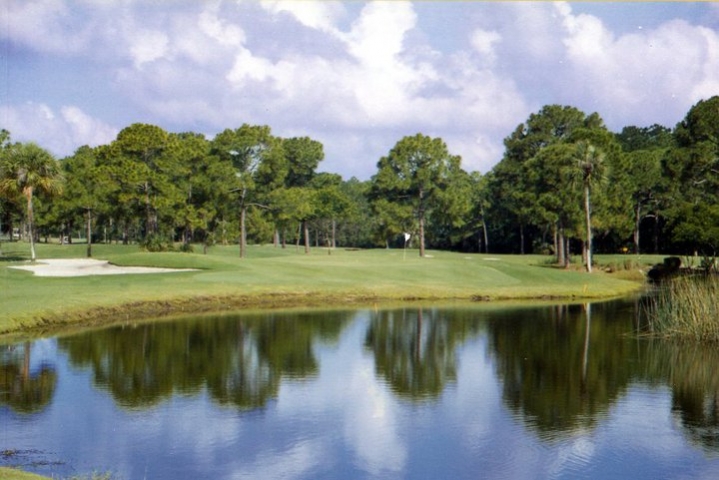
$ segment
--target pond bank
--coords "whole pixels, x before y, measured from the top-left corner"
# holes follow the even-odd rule
[[[250,258],[239,259],[233,247],[214,247],[209,255],[139,252],[135,246],[97,245],[95,249],[97,257],[121,267],[136,266],[169,269],[187,269],[183,272],[65,277],[41,277],[9,267],[28,266],[17,255],[0,266],[0,286],[3,292],[4,315],[0,319],[0,335],[40,335],[69,326],[94,326],[116,322],[241,309],[347,306],[413,301],[456,301],[541,300],[571,301],[602,299],[628,295],[644,288],[642,273],[632,276],[627,272],[590,274],[555,268],[542,256],[460,254],[451,252],[432,252],[430,258],[411,257],[395,250],[333,251],[332,255],[304,255],[289,249],[258,247],[250,249]],[[83,246],[40,245],[40,258],[81,258],[84,254]]]

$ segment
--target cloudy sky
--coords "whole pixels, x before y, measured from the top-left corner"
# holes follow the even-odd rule
[[[697,101],[719,94],[719,3],[603,3],[400,1],[383,2],[172,0],[0,0],[0,128],[7,128],[15,141],[35,141],[62,158],[80,146],[104,144],[114,139],[119,130],[135,122],[152,123],[173,132],[192,131],[212,136],[226,128],[237,128],[244,123],[269,125],[277,136],[309,136],[324,143],[326,157],[320,169],[367,180],[375,171],[377,161],[403,136],[418,133],[443,137],[452,153],[462,155],[464,169],[486,172],[502,157],[504,137],[545,104],[573,105],[588,113],[596,111],[615,132],[628,125],[647,126],[658,123],[672,128]]]

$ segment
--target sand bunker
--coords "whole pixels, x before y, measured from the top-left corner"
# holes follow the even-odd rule
[[[179,269],[144,267],[127,267],[112,265],[107,261],[92,259],[43,259],[32,265],[15,266],[9,267],[33,272],[36,276],[53,277],[70,277],[98,275],[137,274],[160,273],[191,271],[195,271],[192,269]]]

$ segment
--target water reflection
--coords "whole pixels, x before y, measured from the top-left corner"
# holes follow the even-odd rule
[[[24,414],[38,413],[50,403],[54,393],[57,381],[57,376],[54,364],[44,361],[36,368],[31,368],[32,362],[32,345],[27,342],[21,345],[4,347],[0,359],[0,405],[7,405],[16,412]]]
[[[416,308],[399,310],[374,312],[365,338],[365,347],[374,353],[376,372],[378,376],[390,385],[393,391],[402,397],[413,400],[436,399],[448,384],[456,381],[456,347],[470,335],[477,333],[479,324],[476,317],[460,317],[457,313],[433,309]]]
[[[719,353],[715,346],[706,346],[666,343],[665,342],[646,342],[641,351],[646,360],[644,374],[647,380],[659,384],[669,384],[672,388],[672,414],[689,440],[707,452],[719,453],[719,377],[716,373],[716,367],[719,363]]]
[[[116,327],[52,341],[52,355],[45,354],[39,343],[0,347],[0,424],[8,425],[4,447],[55,452],[63,459],[85,456],[109,458],[107,466],[125,478],[357,478],[476,477],[479,471],[492,478],[524,477],[530,471],[537,477],[596,478],[625,476],[649,478],[719,472],[714,467],[701,470],[671,470],[672,466],[703,465],[702,454],[719,454],[719,379],[714,372],[719,356],[715,349],[648,341],[631,335],[640,321],[633,301],[594,304],[501,308],[482,304],[463,308],[409,308],[377,311],[282,312],[199,318]],[[620,476],[612,465],[630,469]],[[71,414],[82,420],[66,422]]]
[[[503,384],[503,393],[506,405],[524,421],[528,428],[537,432],[542,438],[551,439],[558,435],[595,427],[597,420],[626,389],[632,376],[632,358],[636,357],[636,343],[623,340],[630,332],[625,315],[619,315],[620,304],[610,303],[594,305],[560,305],[533,311],[530,318],[526,317],[527,312],[517,311],[518,318],[491,322],[489,330],[490,344],[497,359],[496,367]]]
[[[60,340],[59,347],[68,353],[71,365],[92,369],[95,384],[110,391],[120,405],[136,408],[152,406],[176,394],[191,394],[206,388],[217,403],[245,409],[260,408],[277,395],[280,378],[305,378],[314,375],[319,368],[311,346],[315,339],[336,340],[351,314],[334,312],[330,314],[309,313],[288,315],[268,314],[227,318],[204,318],[179,322],[145,324],[112,328],[94,333]]]

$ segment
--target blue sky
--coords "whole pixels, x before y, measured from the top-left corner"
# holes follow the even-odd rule
[[[0,5],[0,127],[8,129],[16,141],[35,141],[60,157],[71,154],[77,147],[111,142],[119,130],[135,122],[153,123],[171,131],[196,131],[211,137],[226,128],[237,128],[244,123],[269,125],[277,136],[309,136],[324,143],[326,157],[320,169],[367,180],[376,170],[376,162],[403,136],[418,133],[443,137],[452,153],[462,155],[464,169],[486,172],[502,158],[504,138],[531,114],[547,104],[574,105],[587,113],[598,112],[613,131],[629,125],[646,126],[658,123],[672,128],[697,101],[719,94],[719,4],[683,2],[428,2],[341,2],[302,0],[279,1],[1,0]]]

